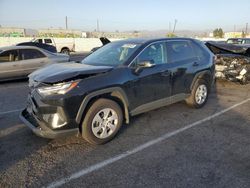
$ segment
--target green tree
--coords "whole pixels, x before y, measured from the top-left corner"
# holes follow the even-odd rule
[[[224,34],[223,30],[221,29],[223,28],[216,28],[213,32],[213,36],[217,38],[223,38]]]
[[[165,35],[170,38],[177,37],[174,33],[170,32]]]
[[[242,34],[242,38],[245,38],[246,36],[245,32],[243,30],[241,36]]]

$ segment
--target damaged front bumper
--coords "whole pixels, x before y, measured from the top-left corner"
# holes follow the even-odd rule
[[[27,126],[38,136],[46,138],[52,139],[65,136],[73,135],[78,133],[78,128],[71,129],[67,130],[56,130],[56,131],[49,128],[33,114],[26,109],[22,111],[19,117],[20,117],[21,121]]]
[[[41,137],[53,139],[56,138],[69,135],[76,134],[79,132],[79,128],[71,122],[69,118],[66,118],[65,112],[63,108],[56,106],[44,103],[44,101],[38,93],[34,90],[33,91],[32,90],[28,96],[27,105],[27,106],[21,113],[19,117],[20,117],[21,121],[27,126],[37,135]],[[53,128],[52,124],[58,125],[58,127],[57,128]],[[57,100],[52,101],[55,103],[56,101]]]

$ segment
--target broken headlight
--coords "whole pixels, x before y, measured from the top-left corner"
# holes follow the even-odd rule
[[[38,93],[42,95],[43,96],[51,95],[56,94],[65,94],[74,88],[78,85],[79,81],[76,81],[72,82],[67,82],[63,83],[55,84],[51,86],[42,87],[37,89]]]

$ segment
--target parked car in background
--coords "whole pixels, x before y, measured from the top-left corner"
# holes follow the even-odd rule
[[[69,56],[65,54],[52,53],[48,51],[40,49],[40,48],[29,46],[12,46],[8,47],[4,47],[0,48],[0,80],[10,80],[14,79],[28,77],[26,76],[35,70],[46,65],[58,62],[65,62],[69,61]]]
[[[102,42],[102,46],[92,48],[91,51],[92,52],[96,51],[97,50],[102,47],[111,42],[110,40],[105,37],[100,37],[100,41]]]
[[[51,38],[35,38],[30,41],[31,42],[33,42],[46,44],[51,45],[56,47],[57,52],[63,53],[66,54],[68,54],[69,56],[70,52],[74,52],[75,50],[75,44],[74,40],[67,38],[68,39]]]
[[[46,44],[45,43],[29,42],[25,42],[21,43],[15,45],[17,46],[34,46],[40,48],[41,48],[48,51],[53,53],[57,53],[57,50],[55,46]]]
[[[134,39],[112,42],[99,49],[88,56],[80,63],[64,63],[51,65],[34,72],[29,77],[29,84],[31,92],[28,97],[28,103],[27,107],[20,115],[21,120],[38,135],[43,137],[52,138],[64,135],[80,133],[88,142],[95,144],[102,144],[107,142],[114,137],[124,122],[129,123],[130,117],[186,99],[187,104],[195,108],[201,108],[207,101],[210,89],[214,81],[214,56],[203,43],[197,40],[185,38],[164,38],[162,39]]]
[[[230,38],[225,42],[228,44],[236,44],[245,45],[249,45],[250,47],[250,38]]]
[[[207,43],[209,42],[210,43],[225,44],[227,42],[224,40],[205,40],[202,42]]]

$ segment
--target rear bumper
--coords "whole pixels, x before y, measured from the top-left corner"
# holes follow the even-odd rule
[[[26,109],[21,112],[20,116],[19,116],[22,122],[33,131],[33,133],[37,135],[38,136],[46,138],[53,139],[60,137],[72,135],[76,134],[80,131],[78,130],[80,129],[76,128],[65,130],[53,130],[47,127],[44,122],[41,121],[36,118],[35,115],[31,114],[30,114]]]

